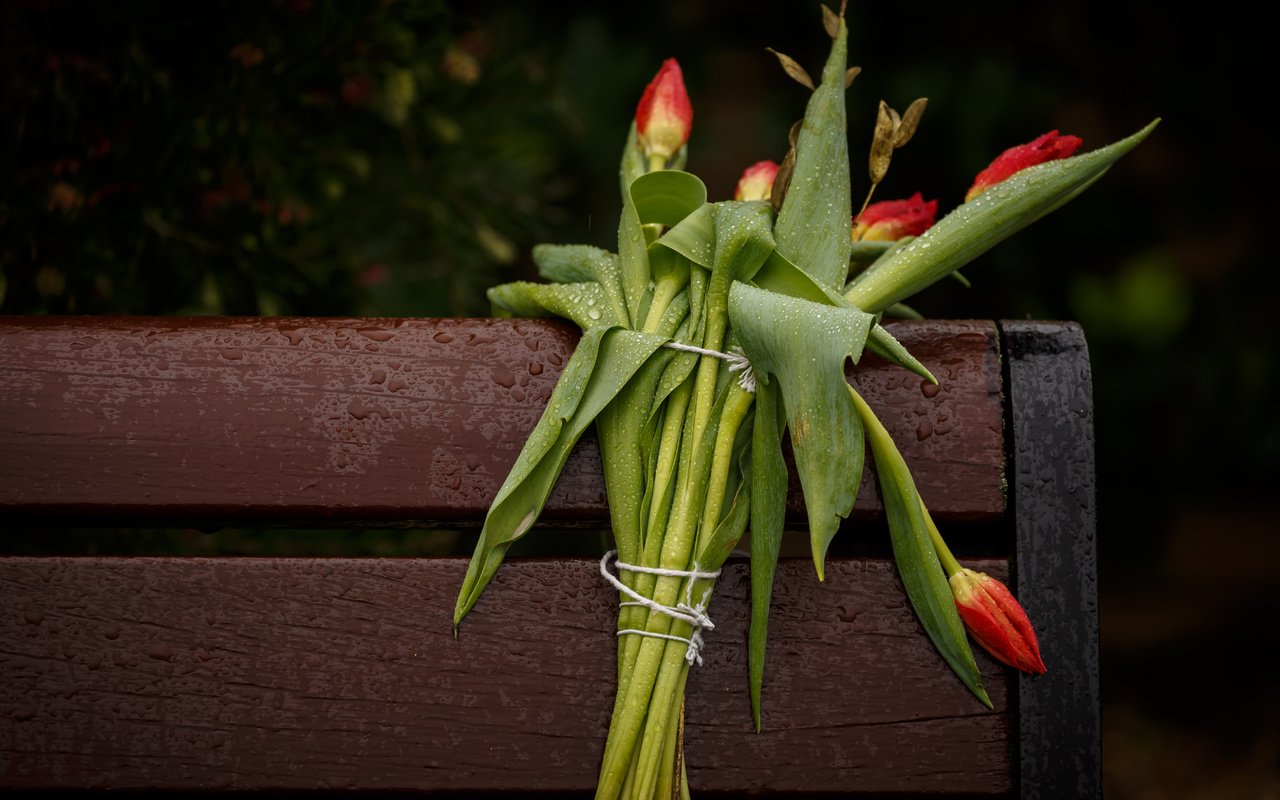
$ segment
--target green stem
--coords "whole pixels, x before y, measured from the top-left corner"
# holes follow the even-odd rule
[[[663,658],[666,641],[656,637],[643,637],[625,696],[615,708],[596,797],[612,799],[618,796],[625,769],[643,726]],[[696,419],[701,405],[700,384],[695,390],[695,405],[688,411],[681,449],[681,466],[687,463],[689,468],[679,470],[670,524],[662,541],[659,565],[665,569],[684,570],[689,563],[702,508],[710,463],[708,442],[703,441],[703,432],[687,420],[690,415]],[[683,579],[661,575],[655,582],[651,598],[660,605],[672,607],[680,600]],[[668,634],[673,620],[664,614],[651,612],[644,629],[650,633]],[[707,393],[715,391],[713,382]]]
[[[962,571],[962,567],[947,546],[922,499],[920,503],[925,524],[938,555],[942,566],[947,576],[950,577]]]
[[[640,562],[643,566],[655,567],[659,565],[663,538],[660,534],[666,527],[672,504],[672,480],[675,475],[684,425],[692,387],[692,381],[686,381],[671,394],[666,403],[665,418],[654,470],[654,489],[652,494],[648,525],[645,531]],[[626,694],[642,639],[638,634],[620,637],[619,679],[614,715],[616,721]],[[644,628],[649,613],[642,607],[627,606],[619,610],[619,630]],[[652,596],[656,577],[649,574],[628,572],[623,574],[632,581],[626,584],[642,596]]]
[[[664,170],[666,169],[667,157],[659,154],[651,154],[648,158],[648,172],[654,172]]]
[[[689,665],[686,659],[687,648],[680,642],[669,642],[665,650],[640,744],[641,758],[639,773],[641,796],[649,796],[654,779],[661,767],[661,753],[655,744],[665,740],[671,726],[671,702],[662,702],[678,685],[683,688]],[[733,445],[739,428],[754,402],[754,394],[745,391],[735,381],[729,387],[717,428],[710,472],[707,481],[699,539],[710,535],[719,519],[732,460]],[[693,582],[686,594],[696,603],[708,587],[698,583],[714,585],[714,581],[689,579]],[[686,623],[676,621],[671,624],[670,635],[689,637],[694,630]],[[693,569],[701,568],[695,557]],[[676,701],[682,696],[682,689],[676,693]]]
[[[644,333],[657,333],[665,314],[671,303],[684,287],[685,282],[670,279],[658,280],[654,288],[652,297],[643,328]]]
[[[755,395],[743,389],[735,380],[729,387],[729,395],[726,400],[718,427],[699,540],[713,532],[720,520],[729,473],[732,467],[734,443],[741,423],[754,403]]]

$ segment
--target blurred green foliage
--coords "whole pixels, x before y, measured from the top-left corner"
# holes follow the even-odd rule
[[[482,291],[518,258],[520,244],[543,235],[566,184],[555,175],[565,155],[562,120],[550,98],[548,54],[511,37],[525,16],[516,9],[479,20],[461,20],[440,1],[344,4],[333,0],[183,4],[129,1],[113,3],[8,3],[3,11],[5,138],[15,170],[0,190],[4,312],[179,314],[334,314],[467,315],[487,312]]]

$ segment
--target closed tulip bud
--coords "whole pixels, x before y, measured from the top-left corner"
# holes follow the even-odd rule
[[[737,185],[734,196],[734,200],[770,200],[772,189],[779,168],[778,164],[770,160],[764,160],[756,163],[744,170]]]
[[[1042,674],[1047,670],[1040,656],[1037,639],[1025,612],[1004,584],[984,573],[962,568],[951,576],[949,580],[960,617],[973,638],[996,659],[1008,665],[1029,673]]]
[[[1038,164],[1068,157],[1083,143],[1079,137],[1068,135],[1062,136],[1055,130],[1041,136],[1029,143],[1009,148],[992,161],[989,166],[979,173],[965,197],[966,203],[992,186],[1003,181],[1019,171]]]
[[[650,160],[657,158],[668,160],[688,141],[692,120],[692,109],[683,80],[681,69],[675,59],[667,59],[655,77],[648,85],[638,105],[635,120],[639,147]]]
[[[870,204],[858,217],[852,232],[853,241],[892,241],[908,236],[918,236],[930,228],[936,220],[938,201],[934,200],[925,202],[919,192],[905,200],[887,201]]]

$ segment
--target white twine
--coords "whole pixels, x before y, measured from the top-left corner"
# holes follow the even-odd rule
[[[721,574],[721,570],[709,571],[699,570],[696,562],[692,570],[663,569],[630,564],[616,560],[617,550],[610,550],[600,561],[600,575],[618,591],[630,598],[619,606],[639,606],[689,624],[693,630],[689,637],[658,633],[640,629],[623,629],[616,632],[618,636],[631,634],[687,643],[685,658],[690,665],[702,665],[703,630],[713,630],[715,625],[706,613],[707,605],[714,587],[708,586],[697,604],[692,601],[693,586],[697,579],[714,579]],[[608,564],[612,558],[619,572],[632,572],[687,579],[685,600],[674,607],[667,606],[645,597],[624,584],[608,570]]]
[[[739,372],[739,384],[742,389],[750,393],[754,393],[756,385],[751,363],[742,351],[736,348],[727,353],[672,341],[663,344],[665,348],[715,357],[728,362],[730,372]]]

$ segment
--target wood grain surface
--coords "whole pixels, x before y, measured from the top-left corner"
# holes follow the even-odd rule
[[[0,319],[0,511],[8,520],[123,525],[405,525],[474,523],[481,518],[543,407],[577,339],[570,327],[545,320],[12,317]],[[942,382],[937,387],[869,355],[852,378],[896,438],[934,514],[952,520],[992,520],[1004,512],[1001,383],[996,332],[991,322],[896,323],[891,329]],[[603,521],[606,509],[596,444],[590,434],[580,442],[548,504],[544,521]],[[854,516],[879,514],[870,467]],[[790,504],[794,519],[802,519],[797,486]]]
[[[613,626],[616,602],[589,560],[517,560],[506,564],[454,640],[449,615],[465,564],[461,560],[8,558],[0,561],[0,786],[62,788],[475,790],[535,789],[558,794],[590,791],[599,764],[614,685]],[[687,751],[694,790],[752,792],[895,792],[1000,794],[1012,791],[1009,685],[1005,671],[980,652],[977,657],[996,709],[988,712],[951,675],[913,618],[891,564],[880,560],[832,560],[825,584],[817,584],[808,560],[784,560],[775,592],[765,696],[765,732],[753,733],[745,689],[745,646],[748,581],[743,564],[730,562],[710,609],[718,627],[708,634],[707,664],[694,670],[688,693]],[[1006,561],[971,562],[972,566],[1004,578]]]

